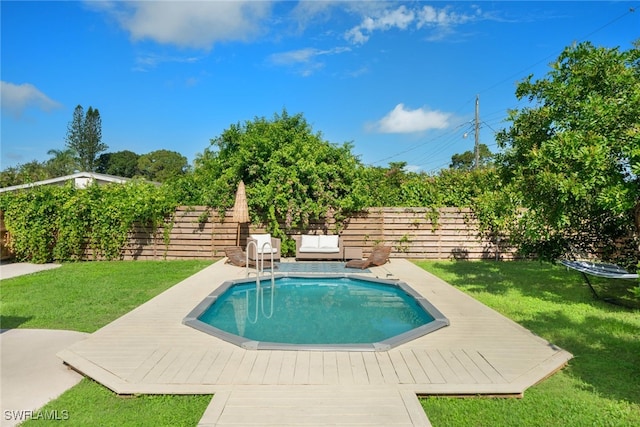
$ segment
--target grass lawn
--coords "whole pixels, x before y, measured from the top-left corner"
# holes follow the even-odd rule
[[[24,427],[38,426],[67,427],[109,426],[120,427],[129,426],[144,427],[159,427],[163,426],[192,427],[197,425],[211,400],[212,395],[144,395],[132,397],[122,397],[117,395],[96,382],[85,378],[77,385],[44,407],[40,411],[42,419],[32,419],[20,425]],[[57,414],[59,420],[45,420],[46,414]]]
[[[93,332],[128,312],[186,278],[211,265],[211,261],[125,261],[68,263],[59,268],[0,281],[0,293],[2,300],[0,307],[0,323],[4,329],[17,328],[67,329],[83,332]]]
[[[434,426],[631,426],[640,425],[640,311],[622,308],[595,300],[579,274],[558,266],[533,262],[432,262],[420,261],[418,265],[553,343],[572,353],[574,357],[566,368],[534,387],[527,390],[523,399],[460,399],[431,397],[420,400]]]

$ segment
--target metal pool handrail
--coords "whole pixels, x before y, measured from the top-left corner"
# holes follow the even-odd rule
[[[249,260],[250,246],[255,245],[256,261],[256,311],[254,320],[249,319],[249,314],[247,310],[247,317],[250,322],[253,323],[257,322],[258,312],[258,305],[260,305],[263,314],[266,318],[270,318],[273,314],[274,304],[275,278],[274,269],[273,246],[268,242],[263,243],[261,250],[261,253],[258,253],[257,243],[252,240],[248,242],[246,252],[246,268],[247,278],[251,274]],[[271,311],[268,317],[266,314],[264,308],[264,294],[261,285],[261,275],[264,271],[264,257],[265,249],[268,249],[271,257]],[[249,296],[247,290],[247,309]]]

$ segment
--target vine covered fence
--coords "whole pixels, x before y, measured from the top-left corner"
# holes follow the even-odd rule
[[[371,208],[349,218],[340,232],[347,247],[362,247],[365,258],[376,243],[383,242],[393,247],[391,256],[418,259],[510,259],[514,257],[513,250],[501,247],[480,234],[478,223],[470,209],[442,208],[435,212],[428,208],[386,208]],[[209,259],[224,256],[224,248],[236,245],[238,224],[233,221],[231,211],[227,211],[223,219],[205,206],[179,207],[165,225],[153,233],[143,227],[137,227],[131,234],[123,255],[123,259]],[[312,223],[307,231],[297,229],[296,233],[308,232],[332,234],[335,224],[330,221]],[[264,232],[264,228],[254,225],[242,224],[240,228],[240,245],[245,246],[248,234]],[[86,252],[87,259],[92,259],[92,253]]]

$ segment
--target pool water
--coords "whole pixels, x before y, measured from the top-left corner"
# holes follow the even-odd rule
[[[262,280],[258,287],[254,281],[231,285],[197,316],[198,321],[229,334],[260,342],[291,344],[353,344],[381,342],[424,326],[434,321],[434,317],[413,297],[400,287],[382,283],[348,277],[327,278],[283,277],[275,280],[275,288],[270,280]]]

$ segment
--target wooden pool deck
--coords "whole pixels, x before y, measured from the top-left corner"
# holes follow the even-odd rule
[[[185,280],[58,354],[64,362],[119,394],[215,394],[201,421],[200,426],[265,425],[377,425],[392,426],[430,425],[415,395],[522,395],[526,389],[544,379],[565,365],[573,356],[508,319],[406,260],[394,259],[383,267],[372,268],[368,275],[405,281],[437,307],[452,322],[449,326],[388,351],[379,352],[246,350],[182,324],[183,318],[205,297],[226,280],[245,277],[245,269],[218,262]]]

